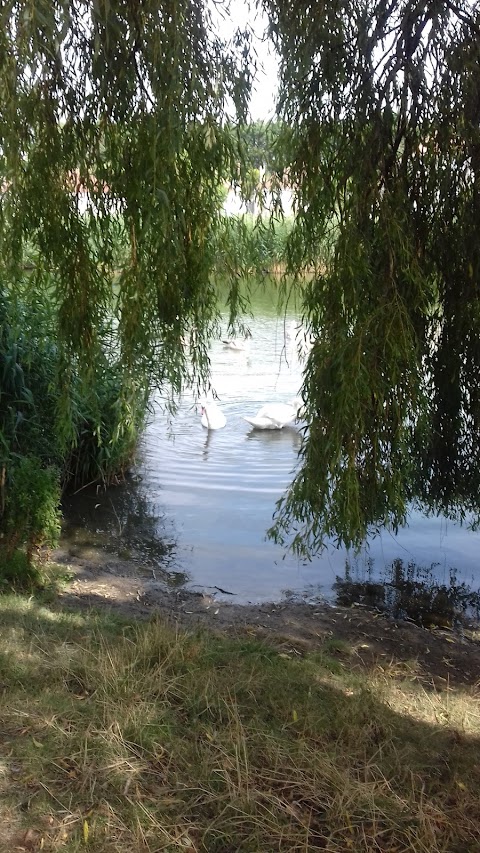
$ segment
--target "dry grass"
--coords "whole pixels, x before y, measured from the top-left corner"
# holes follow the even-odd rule
[[[411,672],[380,669],[372,676],[351,673],[325,654],[289,659],[256,640],[235,640],[181,633],[157,622],[133,625],[103,616],[55,612],[32,601],[12,597],[0,600],[1,763],[0,773],[2,837],[1,851],[97,851],[101,853],[179,851],[215,853],[328,850],[336,853],[374,851],[394,853],[466,853],[479,850],[477,793],[480,785],[480,721],[475,692],[436,691]]]

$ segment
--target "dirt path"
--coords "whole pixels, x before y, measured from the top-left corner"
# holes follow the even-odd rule
[[[264,638],[280,646],[286,654],[300,655],[309,650],[326,650],[341,657],[347,655],[354,665],[368,667],[376,663],[386,667],[399,666],[437,687],[480,684],[480,630],[472,626],[460,633],[443,629],[428,630],[407,622],[402,622],[363,607],[343,608],[324,604],[318,605],[295,603],[240,605],[217,600],[213,594],[196,593],[168,585],[147,572],[142,576],[136,563],[121,560],[94,550],[75,557],[66,551],[58,551],[54,559],[66,566],[73,579],[59,595],[59,602],[71,607],[107,608],[128,617],[147,618],[157,614],[186,628],[203,627],[226,633]]]

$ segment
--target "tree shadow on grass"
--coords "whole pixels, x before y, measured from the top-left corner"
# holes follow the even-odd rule
[[[45,850],[53,849],[61,832],[81,844],[85,819],[101,849],[157,850],[159,827],[164,827],[166,845],[184,837],[198,851],[315,849],[368,851],[381,850],[416,849],[467,851],[477,850],[476,795],[480,781],[480,726],[471,691],[458,689],[459,713],[443,721],[428,710],[399,702],[395,709],[382,689],[376,690],[368,678],[325,653],[297,658],[253,637],[221,637],[205,632],[183,632],[159,619],[142,622],[117,618],[110,612],[76,611],[11,597],[1,600],[2,751],[6,801],[16,824],[12,845],[26,832]],[[49,814],[51,824],[40,823]]]

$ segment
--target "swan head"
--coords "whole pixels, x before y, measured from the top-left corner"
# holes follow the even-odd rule
[[[207,408],[208,404],[207,400],[203,399],[198,401],[196,408],[197,414],[203,417],[203,416],[208,417],[208,415]]]
[[[218,407],[216,402],[213,398],[213,396],[208,396],[199,399],[197,406],[197,412],[202,415],[206,415],[211,414],[216,411]]]

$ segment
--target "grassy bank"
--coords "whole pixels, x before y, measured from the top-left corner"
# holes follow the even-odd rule
[[[382,667],[367,673],[352,668],[346,644],[332,640],[304,658],[280,651],[249,636],[237,639],[183,632],[157,621],[133,624],[105,615],[55,610],[32,599],[9,596],[0,599],[1,720],[1,850],[57,851],[223,851],[366,851],[453,851],[478,851],[477,794],[480,781],[480,718],[475,686],[440,691],[416,675],[415,667]]]

